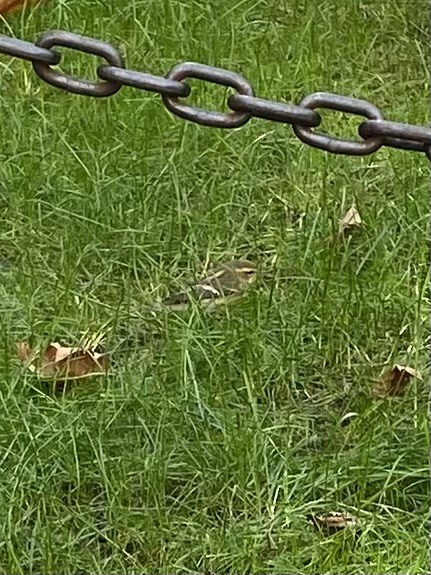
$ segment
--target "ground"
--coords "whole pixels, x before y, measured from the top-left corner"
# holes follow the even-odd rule
[[[289,126],[256,119],[232,132],[202,127],[170,115],[157,95],[125,87],[110,99],[91,99],[59,91],[41,82],[28,63],[1,56],[0,208],[2,217],[0,274],[2,351],[0,355],[1,404],[0,571],[4,573],[182,573],[428,574],[429,445],[427,357],[428,313],[429,162],[422,154],[386,149],[362,158],[332,155],[300,144]],[[51,0],[36,8],[7,17],[1,32],[32,41],[48,29],[63,29],[99,38],[121,48],[129,67],[162,76],[179,61],[196,61],[232,69],[250,79],[258,96],[293,103],[318,90],[369,99],[391,120],[427,125],[429,121],[429,5],[425,0],[313,0],[211,0],[207,2]],[[33,378],[16,361],[16,341],[74,343],[86,329],[104,331],[113,361],[108,378],[86,381],[60,395]],[[260,281],[244,300],[217,314],[149,314],[146,307],[201,275],[206,267],[234,257],[250,257],[262,270]],[[394,363],[406,363],[423,373],[424,381],[412,380],[403,396],[378,401],[370,395],[375,378]],[[326,535],[307,522],[307,514],[330,510],[347,511],[361,517],[362,530]],[[354,202],[362,216],[363,227],[346,242],[332,240],[340,219]],[[225,91],[194,80],[192,103],[224,110]],[[95,58],[64,49],[64,69],[87,78],[94,78]],[[360,119],[329,112],[323,115],[326,131],[353,138]]]

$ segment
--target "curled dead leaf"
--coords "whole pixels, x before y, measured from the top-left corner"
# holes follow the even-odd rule
[[[376,383],[372,390],[372,394],[376,397],[383,398],[387,396],[401,395],[405,390],[408,383],[412,378],[416,378],[422,380],[421,374],[416,370],[408,366],[396,364],[389,370],[383,373],[382,375]]]
[[[0,0],[0,15],[5,15],[16,11],[21,10],[31,5],[41,4],[40,3],[45,0]]]
[[[355,207],[356,206],[352,206],[347,212],[344,217],[340,220],[339,225],[339,236],[347,236],[351,234],[354,230],[359,228],[362,224],[362,220],[359,213]]]
[[[357,517],[351,514],[344,512],[339,512],[335,511],[333,512],[329,512],[317,514],[311,514],[307,516],[307,519],[317,527],[333,533],[346,528],[352,528],[358,526],[359,523]]]
[[[95,349],[79,347],[70,347],[64,346],[56,342],[50,344],[42,351],[36,350],[32,350],[26,342],[21,342],[17,344],[19,358],[26,363],[29,370],[41,379],[46,380],[54,379],[58,381],[77,380],[90,376],[105,375],[109,367],[109,361],[107,355],[103,353],[96,352]]]

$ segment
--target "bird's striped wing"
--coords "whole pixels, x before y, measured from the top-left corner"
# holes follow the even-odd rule
[[[222,288],[222,286],[217,282],[206,280],[194,286],[187,291],[174,294],[164,300],[163,304],[171,308],[182,309],[188,306],[192,301],[196,301],[203,305],[217,304],[226,298],[236,294],[237,290]]]

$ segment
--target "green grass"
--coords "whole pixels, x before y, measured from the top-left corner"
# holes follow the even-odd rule
[[[3,263],[0,268],[1,319],[0,392],[2,415],[0,426],[0,573],[182,573],[428,574],[429,432],[427,402],[429,163],[420,154],[384,149],[366,158],[335,156],[301,145],[289,127],[255,119],[239,130],[225,131],[197,126],[168,114],[157,95],[126,88],[110,99],[95,100],[61,92],[42,83],[28,63],[1,56],[0,233]],[[259,0],[190,2],[53,0],[37,9],[14,15],[1,24],[2,32],[32,41],[48,29],[60,28],[100,38],[121,48],[130,67],[162,75],[178,62],[192,60],[236,70],[253,82],[257,95],[295,103],[311,92],[324,90],[369,99],[391,120],[429,124],[429,5],[425,0]],[[86,328],[100,329],[110,323],[109,347],[130,342],[119,349],[107,380],[86,382],[60,397],[32,380],[16,361],[15,343],[20,340],[75,342]],[[264,273],[259,285],[245,300],[218,314],[163,315],[147,321],[144,307],[199,276],[207,265],[244,255],[256,261]],[[371,387],[384,366],[405,361],[424,372],[424,382],[412,382],[402,398],[378,401],[370,396]],[[306,522],[307,513],[343,509],[360,515],[364,528],[357,536],[345,531],[328,538]],[[354,201],[365,224],[346,244],[326,241]],[[223,110],[223,89],[193,80],[192,103]],[[95,66],[94,58],[64,50],[64,68],[91,79]],[[352,137],[358,120],[327,112],[324,127],[332,133]],[[290,210],[304,214],[300,224],[290,225],[285,214]],[[357,412],[345,426],[340,421],[347,412]]]

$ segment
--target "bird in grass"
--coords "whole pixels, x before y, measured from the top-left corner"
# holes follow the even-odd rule
[[[214,308],[219,305],[230,302],[239,298],[243,295],[249,286],[257,278],[257,266],[251,262],[246,260],[233,260],[221,265],[207,276],[184,292],[174,294],[165,299],[161,304],[175,311],[181,311],[188,308],[193,300],[209,310]]]

